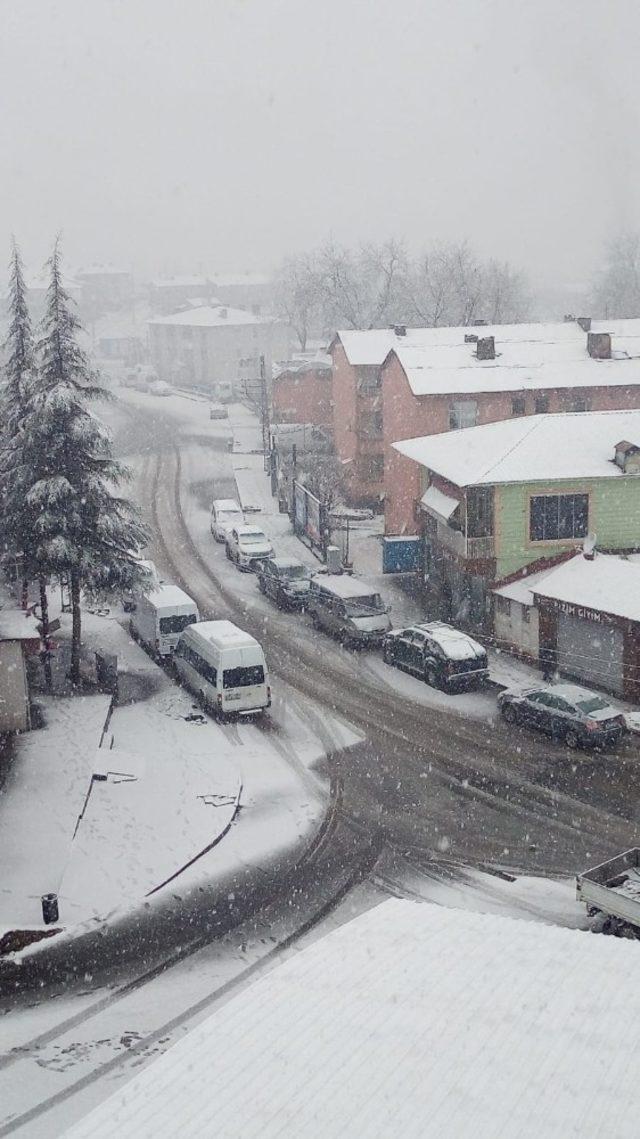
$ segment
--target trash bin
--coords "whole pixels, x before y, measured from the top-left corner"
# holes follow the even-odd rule
[[[43,920],[45,924],[57,923],[59,919],[58,895],[54,893],[49,893],[42,896],[41,900],[42,908]]]

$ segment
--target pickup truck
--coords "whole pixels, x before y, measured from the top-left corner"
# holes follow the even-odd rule
[[[578,875],[576,881],[576,898],[586,905],[592,931],[606,933],[624,937],[640,939],[640,848],[632,848],[597,866]]]

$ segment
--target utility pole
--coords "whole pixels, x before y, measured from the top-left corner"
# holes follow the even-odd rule
[[[262,354],[259,359],[260,365],[261,401],[262,423],[262,437],[265,471],[269,471],[271,462],[271,439],[269,413],[268,398],[268,391],[265,364],[265,358]]]

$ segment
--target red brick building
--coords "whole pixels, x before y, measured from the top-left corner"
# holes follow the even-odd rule
[[[378,329],[368,331],[350,330],[337,333],[329,349],[332,359],[333,381],[333,424],[336,453],[342,465],[343,496],[346,502],[355,506],[365,505],[380,509],[384,499],[384,450],[382,394],[382,364],[396,341],[396,332],[392,329]],[[421,330],[406,330],[407,339],[413,339]]]
[[[275,423],[302,423],[333,428],[332,387],[332,373],[330,360],[315,360],[291,365],[284,369],[274,378],[272,388],[272,418]]]
[[[398,338],[381,368],[380,390],[382,400],[385,530],[388,535],[414,534],[420,531],[419,513],[420,479],[418,466],[393,449],[393,442],[511,418],[549,412],[620,410],[640,408],[640,320],[621,320],[590,326],[588,331],[575,321],[552,324],[497,326],[491,329],[447,328],[420,331],[419,342]]]

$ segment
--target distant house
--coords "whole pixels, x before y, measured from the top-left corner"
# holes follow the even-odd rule
[[[153,318],[148,323],[151,357],[161,379],[173,384],[190,387],[202,387],[213,390],[220,381],[235,383],[254,381],[260,372],[260,357],[264,357],[265,374],[270,377],[273,359],[289,358],[290,331],[286,325],[271,318],[256,316],[245,310],[219,305],[203,305],[167,316]]]
[[[40,637],[33,617],[26,616],[23,611],[5,603],[4,593],[1,598],[0,619],[0,733],[29,730],[30,726],[30,698],[26,663],[27,657],[37,652],[40,645]]]
[[[393,535],[418,533],[416,470],[393,449],[393,443],[408,437],[446,432],[479,424],[549,412],[604,410],[640,407],[640,319],[598,323],[582,318],[563,322],[482,327],[404,328],[340,331],[331,344],[336,449],[343,468],[345,497],[353,503],[384,504],[386,534]]]
[[[169,314],[174,313],[183,306],[188,305],[191,301],[196,300],[201,304],[209,304],[217,301],[214,283],[207,277],[203,275],[176,276],[158,277],[149,283],[149,301],[152,312],[159,314]]]
[[[423,569],[430,595],[442,613],[480,628],[491,629],[493,618],[493,589],[513,583],[519,590],[523,576],[549,567],[582,546],[589,535],[597,535],[598,548],[608,552],[640,552],[640,478],[619,455],[619,441],[640,439],[640,411],[569,414],[548,414],[509,420],[397,442],[393,448],[414,469],[417,488],[417,526],[424,539],[425,557]]]
[[[274,422],[287,423],[312,424],[318,426],[333,427],[332,392],[332,374],[330,357],[290,363],[276,369],[272,385],[272,417]]]
[[[81,289],[81,304],[85,313],[90,316],[120,310],[131,304],[133,297],[133,279],[131,271],[108,265],[92,265],[77,272],[76,277]]]

